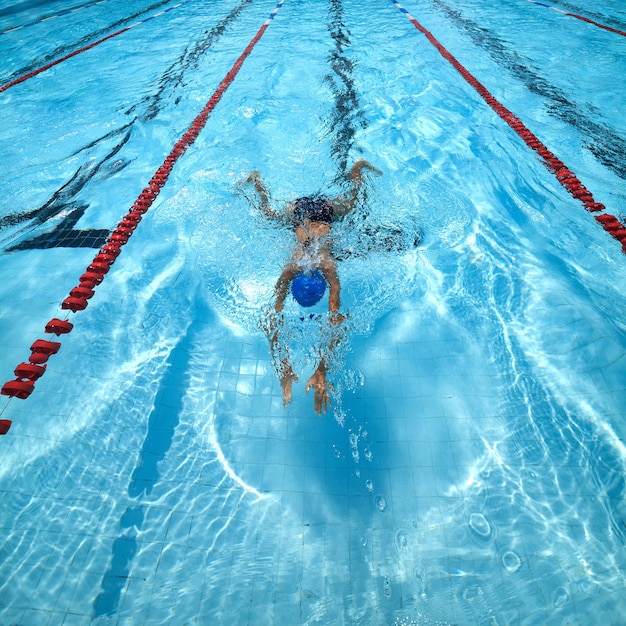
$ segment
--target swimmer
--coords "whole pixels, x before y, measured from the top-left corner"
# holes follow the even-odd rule
[[[349,172],[350,189],[346,197],[328,198],[321,196],[303,197],[288,205],[283,212],[277,210],[271,205],[268,191],[261,180],[259,172],[255,170],[247,177],[247,182],[253,185],[260,199],[260,208],[266,217],[284,226],[291,227],[298,242],[291,259],[286,265],[276,283],[274,310],[270,314],[264,329],[269,340],[277,375],[281,383],[283,402],[285,407],[292,401],[292,382],[298,382],[298,377],[292,368],[289,357],[289,347],[280,338],[283,322],[282,313],[285,301],[290,291],[295,300],[303,307],[313,306],[321,300],[328,285],[329,289],[328,304],[331,334],[328,346],[320,348],[320,358],[318,366],[306,385],[305,391],[314,390],[314,409],[317,414],[325,413],[331,402],[330,393],[332,388],[326,380],[328,361],[341,339],[340,328],[345,318],[340,312],[340,283],[335,259],[332,253],[329,237],[333,222],[353,210],[356,205],[360,190],[364,182],[363,171],[368,170],[380,174],[379,170],[363,159],[358,159]]]

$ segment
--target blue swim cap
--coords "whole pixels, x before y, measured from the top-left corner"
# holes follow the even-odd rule
[[[306,274],[302,272],[296,275],[292,281],[291,286],[291,290],[294,297],[299,304],[304,307],[310,307],[317,303],[324,295],[326,287],[326,281],[320,272],[317,270],[312,273]]]

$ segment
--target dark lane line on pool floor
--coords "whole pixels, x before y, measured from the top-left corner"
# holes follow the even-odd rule
[[[74,229],[74,226],[89,208],[89,203],[79,198],[79,194],[91,182],[108,178],[118,173],[127,166],[129,162],[114,158],[130,139],[132,122],[105,135],[91,144],[82,148],[79,152],[88,151],[97,144],[107,150],[105,155],[99,159],[90,153],[71,178],[52,194],[49,200],[38,208],[20,213],[13,213],[0,218],[0,232],[4,229],[14,229],[8,239],[6,252],[59,247],[73,248],[78,247],[99,248],[104,245],[111,229]],[[66,215],[54,229],[24,240],[28,234],[55,219],[62,213]],[[31,222],[28,226],[15,232],[15,229],[25,222]],[[19,243],[10,243],[22,239]]]
[[[164,460],[170,448],[182,413],[185,391],[189,384],[191,358],[196,327],[202,324],[197,320],[188,327],[185,334],[172,349],[165,365],[165,372],[162,377],[155,397],[153,407],[147,421],[147,429],[127,491],[129,501],[119,523],[120,534],[112,543],[110,564],[102,579],[101,590],[93,604],[94,618],[115,613],[118,607],[122,591],[130,581],[131,566],[139,548],[137,538],[142,532],[145,513],[152,509],[148,497],[160,479],[159,463]]]
[[[99,253],[81,276],[79,285],[70,291],[70,295],[61,303],[61,309],[75,313],[86,308],[89,300],[95,295],[95,289],[103,280],[146,213],[166,183],[176,162],[195,141],[207,122],[213,110],[232,83],[246,60],[269,26],[285,1],[280,0],[267,19],[232,66],[200,113],[194,119],[188,129],[176,143],[169,154],[113,232]],[[60,342],[45,340],[36,340],[31,347],[30,363],[21,363],[14,369],[16,378],[5,383],[0,392],[1,395],[9,396],[9,403],[15,397],[22,399],[28,398],[34,390],[35,382],[45,373],[49,356],[57,353],[61,346]],[[67,320],[53,318],[47,324],[44,332],[57,335],[66,334],[72,331],[73,325]],[[0,434],[6,434],[11,426],[11,420],[0,420]],[[8,402],[0,413],[1,418],[8,407]]]
[[[346,181],[351,166],[348,162],[352,151],[355,145],[355,138],[359,129],[364,129],[368,126],[365,117],[360,105],[353,78],[354,62],[346,55],[346,51],[351,45],[349,34],[344,22],[344,9],[342,0],[330,0],[328,29],[334,44],[334,49],[328,54],[328,61],[331,71],[323,78],[329,85],[334,97],[334,106],[330,116],[328,133],[330,136],[332,149],[331,156],[336,162],[338,170],[332,183],[340,183]]]
[[[331,145],[331,157],[335,162],[337,170],[331,184],[343,186],[349,178],[349,172],[352,166],[351,160],[362,154],[363,150],[358,144],[356,139],[359,132],[368,129],[368,122],[360,101],[354,79],[354,70],[358,63],[352,60],[347,53],[352,45],[349,29],[346,25],[344,17],[344,2],[340,0],[330,0],[328,30],[334,45],[327,57],[330,70],[323,79],[330,87],[334,100],[323,137],[329,136]],[[358,234],[358,245],[354,246],[348,241],[335,241],[333,247],[336,260],[368,255],[372,250],[401,251],[416,247],[422,238],[421,227],[416,223],[412,223],[408,229],[372,221],[367,199],[368,189],[364,187],[358,210],[352,211],[342,219],[347,230]]]
[[[496,99],[492,95],[449,51],[396,0],[390,0],[428,40],[438,51],[461,75],[477,92],[485,101],[516,133],[523,141],[541,157],[545,165],[555,176],[560,185],[569,192],[572,197],[582,203],[585,209],[591,212],[605,211],[606,207],[595,200],[592,194],[569,168],[559,159],[524,125],[522,121]],[[626,255],[626,227],[613,214],[606,213],[594,216],[597,222],[617,241],[621,244],[622,252]]]
[[[165,98],[164,94],[167,89],[171,90],[180,87],[184,87],[183,80],[186,72],[198,67],[201,57],[207,53],[233,24],[235,20],[247,6],[251,4],[252,0],[243,0],[211,29],[204,32],[204,36],[195,42],[194,46],[188,45],[178,59],[167,68],[159,80],[157,93],[142,98],[141,104],[147,105],[144,113],[139,115],[140,121],[147,121],[155,118],[160,112],[159,104]],[[134,113],[140,104],[135,104],[126,112],[129,114]]]
[[[469,36],[474,44],[489,54],[493,60],[519,80],[528,90],[553,103],[545,112],[568,124],[588,138],[582,144],[598,161],[621,178],[626,179],[626,140],[608,125],[597,123],[582,113],[578,105],[568,99],[566,95],[550,83],[533,68],[531,61],[523,59],[518,52],[510,50],[505,43],[488,30],[478,25],[462,15],[460,11],[452,8],[442,0],[431,0],[434,6],[441,10],[457,27],[464,30]]]
[[[253,0],[243,0],[229,14],[205,34],[191,49],[189,45],[182,54],[160,77],[157,93],[143,97],[141,102],[132,106],[125,114],[136,114],[135,119],[85,146],[75,154],[89,150],[99,145],[106,144],[119,135],[124,135],[119,143],[107,149],[108,153],[104,158],[94,163],[92,155],[81,165],[69,181],[62,185],[42,207],[21,213],[14,213],[0,218],[0,230],[33,220],[27,232],[35,230],[64,211],[68,216],[50,232],[46,232],[7,248],[8,252],[19,250],[42,249],[57,247],[84,247],[99,248],[104,245],[112,229],[93,229],[77,230],[73,227],[90,206],[76,197],[91,180],[115,175],[128,165],[128,161],[109,162],[129,140],[134,122],[145,122],[155,118],[161,111],[160,104],[167,89],[173,90],[182,86],[185,72],[198,66],[201,57],[209,51],[232,25],[241,12]],[[12,240],[24,237],[23,231],[12,236]],[[146,108],[138,113],[141,104]]]
[[[45,249],[55,247],[86,247],[99,248],[104,245],[112,229],[99,229],[97,233],[91,230],[74,230],[73,226],[89,206],[74,198],[105,164],[130,138],[130,129],[137,120],[143,122],[153,119],[161,112],[159,106],[166,88],[175,88],[181,85],[186,71],[197,66],[201,57],[215,44],[240,13],[253,0],[243,0],[236,8],[206,34],[191,50],[187,49],[161,76],[157,93],[143,98],[142,103],[146,105],[146,110],[138,114],[136,118],[121,128],[105,135],[82,149],[83,151],[107,141],[113,136],[126,133],[121,143],[112,148],[109,155],[94,165],[91,158],[81,165],[72,178],[54,193],[52,197],[41,207],[27,212],[11,214],[0,219],[0,231],[4,228],[29,220],[35,220],[31,230],[37,228],[63,211],[71,211],[66,219],[53,230],[8,248],[7,251],[34,249]],[[129,163],[123,161],[123,165],[109,166],[109,175],[116,174]],[[127,114],[135,113],[141,104],[137,103],[127,111]]]

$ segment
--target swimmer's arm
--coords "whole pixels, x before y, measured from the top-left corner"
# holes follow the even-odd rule
[[[289,347],[282,336],[284,322],[283,317],[281,312],[285,296],[277,300],[275,312],[268,311],[267,318],[263,327],[269,341],[271,353],[272,361],[278,380],[280,381],[283,401],[285,408],[292,401],[292,386],[293,382],[298,382],[298,377],[294,372],[290,362],[289,351]],[[276,287],[281,283],[282,275]]]
[[[298,268],[294,265],[290,264],[285,267],[276,284],[275,289],[276,300],[275,303],[275,310],[278,312],[282,311],[289,289],[289,287],[293,279],[298,273]]]
[[[364,183],[363,172],[364,168],[381,176],[381,171],[364,159],[358,159],[353,165],[349,174],[349,179],[351,187],[349,192],[347,198],[338,197],[331,200],[334,210],[335,216],[340,217],[344,216],[355,208],[357,202],[360,189]]]
[[[285,346],[281,345],[280,337],[283,324],[283,319],[282,312],[290,284],[298,271],[294,265],[289,264],[282,272],[276,284],[275,291],[276,298],[274,308],[274,312],[268,311],[267,318],[264,329],[270,343],[272,353],[276,358],[277,370],[292,369],[289,364],[288,351]]]
[[[314,389],[314,410],[319,415],[326,412],[331,403],[330,393],[332,386],[327,382],[326,378],[329,359],[343,338],[346,330],[341,327],[345,317],[339,313],[340,301],[340,286],[339,279],[334,262],[329,262],[322,266],[321,270],[330,287],[329,303],[331,331],[328,346],[320,348],[320,359],[316,370],[309,380],[305,389],[308,394],[309,389]]]
[[[321,268],[322,273],[328,284],[330,289],[329,298],[329,311],[336,316],[339,312],[340,304],[340,282],[335,263],[333,261],[329,261],[323,264]]]

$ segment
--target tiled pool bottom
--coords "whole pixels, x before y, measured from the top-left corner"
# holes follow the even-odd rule
[[[385,318],[376,334],[355,346],[347,361],[360,384],[342,394],[343,426],[332,415],[315,416],[301,376],[293,405],[285,411],[263,336],[250,336],[212,316],[196,319],[171,352],[151,364],[138,364],[134,384],[121,387],[97,419],[64,439],[64,428],[78,415],[59,416],[58,442],[32,440],[33,447],[46,445],[50,452],[3,474],[1,516],[5,538],[2,554],[1,624],[481,624],[614,623],[623,600],[622,556],[607,557],[615,547],[610,514],[623,504],[598,485],[611,484],[609,448],[590,434],[589,441],[572,441],[555,416],[538,416],[516,403],[514,391],[480,353],[480,348],[420,308],[405,308]],[[94,371],[105,353],[92,355]]]

